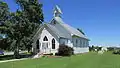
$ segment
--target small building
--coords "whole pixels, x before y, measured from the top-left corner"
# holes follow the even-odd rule
[[[62,13],[59,7],[57,5],[54,10],[54,16],[52,20],[48,23],[46,23],[42,24],[38,31],[37,32],[34,37],[34,43],[32,44],[33,46],[33,52],[35,53],[42,52],[46,54],[53,53],[57,53],[58,51],[59,45],[64,44],[70,47],[74,48],[74,53],[82,53],[89,52],[89,39],[80,31],[75,28],[74,28],[67,24],[63,21],[60,15],[62,14]]]

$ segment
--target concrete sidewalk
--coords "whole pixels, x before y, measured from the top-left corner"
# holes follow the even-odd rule
[[[16,59],[8,60],[0,61],[0,63],[8,62],[15,61],[26,60],[30,58],[24,58],[22,59]]]
[[[4,52],[4,55],[13,55],[15,53],[13,52]],[[27,51],[20,51],[19,53],[21,54],[22,53],[29,52]]]

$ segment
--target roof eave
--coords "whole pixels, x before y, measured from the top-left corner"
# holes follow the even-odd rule
[[[83,37],[73,34],[70,35],[73,36],[74,36],[85,39],[89,41],[91,40],[85,37]]]

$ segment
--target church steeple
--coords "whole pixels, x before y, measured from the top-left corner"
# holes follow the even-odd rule
[[[54,17],[61,17],[60,14],[61,16],[62,12],[60,8],[56,5],[54,9]]]
[[[56,5],[54,9],[54,16],[50,23],[54,25],[56,24],[63,23],[62,18],[61,20],[61,16],[62,12],[60,8]]]

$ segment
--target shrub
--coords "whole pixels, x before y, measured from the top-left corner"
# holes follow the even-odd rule
[[[113,54],[120,54],[120,50],[115,50],[114,49]]]
[[[70,56],[74,54],[74,52],[73,48],[70,47],[66,45],[62,44],[63,45],[59,45],[58,54],[60,56]]]
[[[90,45],[89,47],[89,51],[93,51],[93,49]]]

